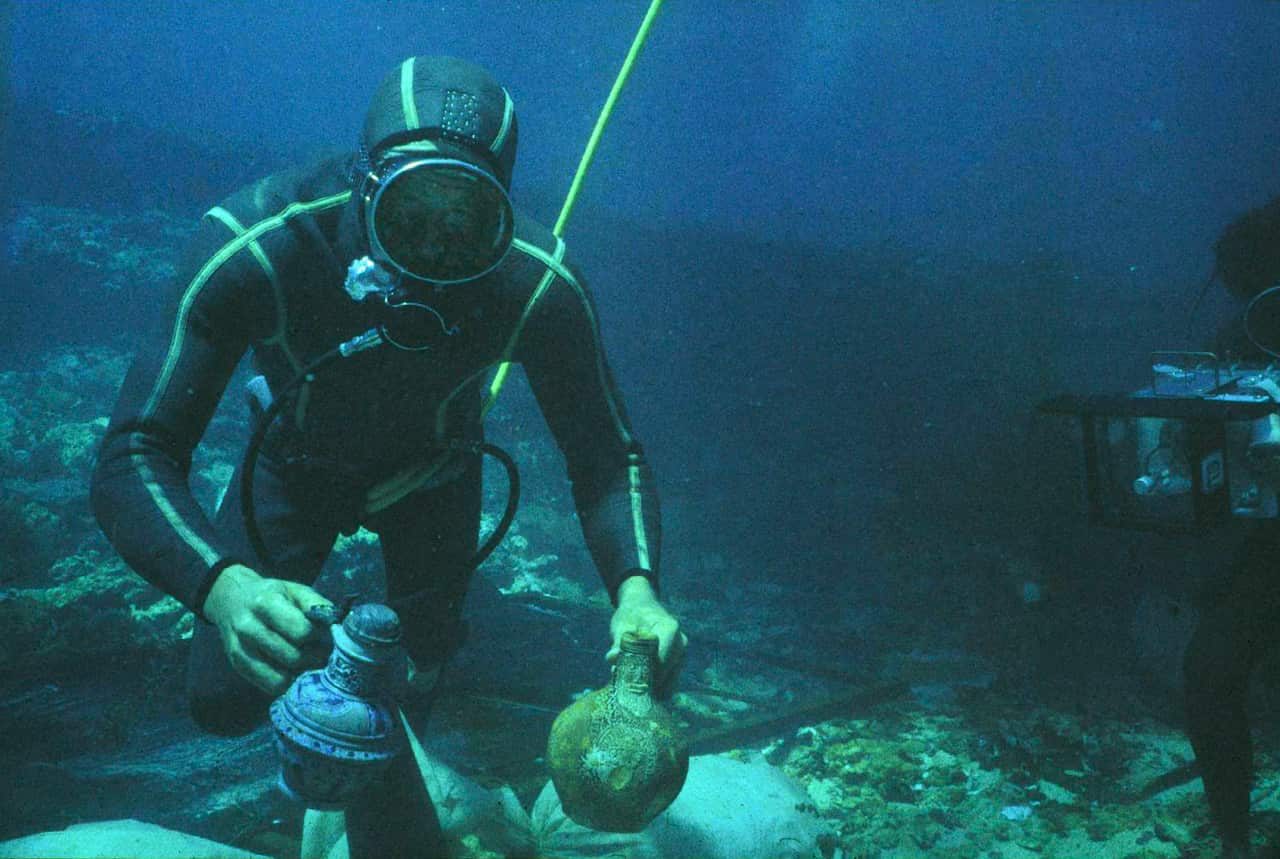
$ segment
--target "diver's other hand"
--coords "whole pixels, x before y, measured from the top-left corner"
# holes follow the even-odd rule
[[[642,576],[633,576],[624,580],[618,590],[618,604],[610,621],[611,647],[605,658],[611,664],[618,659],[622,639],[625,633],[656,636],[658,640],[658,663],[654,691],[661,698],[670,697],[683,662],[688,639],[680,629],[679,621],[660,603],[649,581]]]
[[[226,655],[232,667],[250,683],[273,696],[283,693],[296,675],[306,668],[323,663],[323,658],[315,646],[314,626],[304,613],[307,608],[318,605],[330,606],[331,602],[306,585],[281,579],[265,578],[245,565],[231,565],[218,575],[203,606],[204,616],[218,629]]]

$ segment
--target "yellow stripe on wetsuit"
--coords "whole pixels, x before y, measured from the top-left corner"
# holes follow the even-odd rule
[[[167,497],[144,455],[134,453],[130,458],[145,488],[163,517],[180,537],[206,564],[211,566],[221,560],[221,554],[200,537],[181,516]]]
[[[277,315],[276,333],[270,338],[263,341],[265,345],[278,345],[296,374],[303,366],[295,356],[286,339],[287,321],[287,310],[280,281],[274,266],[258,241],[254,238],[246,245],[263,270],[272,286]],[[221,205],[208,210],[205,216],[218,220],[237,236],[243,236],[248,232],[236,217]]]
[[[417,130],[421,125],[414,95],[414,77],[415,57],[410,57],[402,63],[400,82],[402,109],[406,130]]]
[[[177,363],[181,356],[185,340],[188,316],[201,291],[216,271],[231,258],[262,235],[287,223],[292,217],[313,212],[344,203],[352,192],[348,190],[308,203],[292,203],[276,215],[265,219],[221,247],[201,268],[183,293],[165,361],[155,386],[142,412],[142,420],[151,419],[159,402],[166,392]]]
[[[608,379],[605,367],[603,346],[600,339],[600,330],[593,309],[584,289],[562,261],[563,251],[559,248],[562,243],[558,238],[557,256],[553,257],[543,249],[517,238],[512,244],[518,249],[536,259],[570,285],[578,297],[589,322],[595,351],[597,376],[616,429],[625,446],[631,446],[633,440],[622,419]],[[532,304],[541,293],[535,293],[526,312],[526,316],[532,309]]]
[[[631,506],[633,531],[637,547],[637,566],[643,569],[652,571],[650,560],[647,535],[644,525],[641,486],[641,476],[639,458],[636,454],[629,454],[628,459],[629,491]]]
[[[623,421],[605,370],[604,353],[599,327],[590,302],[582,286],[563,262],[565,245],[557,235],[557,245],[554,254],[518,238],[513,243],[514,247],[546,266],[546,273],[529,300],[503,354],[502,375],[515,351],[517,341],[536,303],[550,285],[555,276],[559,276],[575,291],[589,320],[595,352],[598,379],[616,429],[625,447],[630,447],[634,441]],[[641,488],[639,457],[635,454],[628,454],[628,477],[633,533],[636,545],[638,567],[651,571],[647,534],[644,524],[643,498]],[[489,399],[485,405],[485,412],[494,404],[501,381],[496,378]]]
[[[165,361],[141,415],[143,421],[150,420],[168,389],[184,348],[189,314],[201,292],[218,269],[242,249],[256,246],[258,238],[271,230],[284,225],[292,217],[343,204],[351,195],[350,190],[306,203],[292,203],[276,215],[265,219],[237,236],[214,253],[188,285],[181,298]],[[165,494],[144,456],[135,454],[131,459],[146,489],[162,515],[183,541],[208,564],[216,563],[221,558],[210,545],[198,536],[192,527],[182,518],[177,509]],[[265,259],[264,254],[259,260],[261,265]]]

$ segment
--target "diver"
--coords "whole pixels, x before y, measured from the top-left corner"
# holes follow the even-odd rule
[[[1211,819],[1223,843],[1224,858],[1250,857],[1250,793],[1253,777],[1253,753],[1247,709],[1249,679],[1262,657],[1280,648],[1280,533],[1280,522],[1264,521],[1256,523],[1232,561],[1224,585],[1203,612],[1183,658],[1188,732],[1202,778]],[[1275,339],[1261,336],[1278,318],[1266,304],[1280,292],[1267,292],[1280,285],[1280,197],[1232,221],[1215,245],[1216,268],[1210,282],[1219,278],[1232,296],[1250,303],[1248,312],[1218,336],[1219,354],[1244,351],[1274,357]]]
[[[382,80],[365,115],[358,150],[265,178],[233,194],[204,215],[162,313],[161,329],[142,342],[120,392],[92,477],[92,509],[109,540],[134,571],[181,602],[198,617],[189,657],[187,696],[195,722],[216,735],[244,735],[263,721],[269,705],[300,671],[317,664],[317,626],[305,612],[332,603],[311,587],[338,537],[362,526],[377,534],[386,569],[387,601],[401,613],[404,643],[423,687],[460,642],[462,607],[480,527],[483,420],[493,367],[520,363],[563,456],[587,546],[612,602],[610,661],[628,631],[658,635],[660,681],[669,687],[688,641],[658,597],[660,518],[654,479],[606,361],[592,297],[557,235],[513,209],[508,194],[516,151],[517,125],[511,97],[484,69],[462,59],[422,56],[407,59]],[[251,477],[253,517],[244,517],[231,490],[210,519],[187,486],[192,456],[237,365],[251,351],[262,448]],[[312,373],[315,360],[340,346],[343,359]],[[426,820],[421,838],[438,838],[438,822]],[[243,485],[243,464],[230,485]]]

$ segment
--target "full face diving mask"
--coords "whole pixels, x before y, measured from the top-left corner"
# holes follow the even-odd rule
[[[433,284],[455,284],[480,278],[499,265],[512,243],[515,221],[509,197],[501,184],[492,174],[467,161],[441,156],[393,155],[376,163],[366,176],[361,191],[361,213],[371,253],[378,262],[403,275]]]

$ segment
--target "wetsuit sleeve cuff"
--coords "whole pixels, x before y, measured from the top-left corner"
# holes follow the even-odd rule
[[[200,619],[207,620],[203,613],[203,606],[214,584],[221,573],[229,567],[244,564],[239,558],[231,557],[224,557],[210,566],[199,586],[193,594],[191,608]]]
[[[618,606],[618,593],[621,586],[624,581],[634,576],[639,576],[646,579],[651,586],[656,596],[660,594],[658,576],[656,571],[640,568],[630,568],[624,572],[613,581],[607,583],[610,599],[613,606]]]

